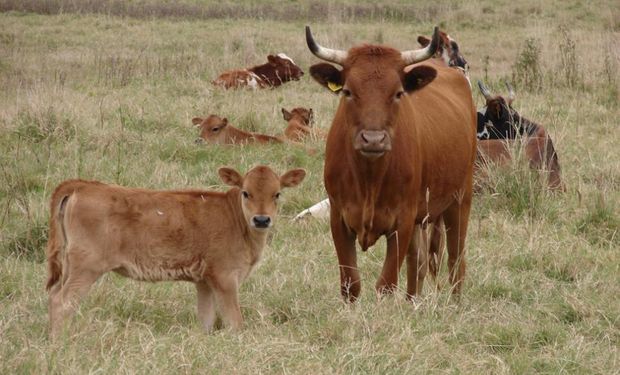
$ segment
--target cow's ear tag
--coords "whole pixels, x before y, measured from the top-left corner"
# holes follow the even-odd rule
[[[328,82],[327,87],[333,92],[337,92],[341,90],[343,86],[337,83],[332,82]]]

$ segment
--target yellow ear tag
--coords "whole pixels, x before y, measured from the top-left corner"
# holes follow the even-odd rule
[[[328,82],[327,86],[331,91],[336,92],[342,89],[343,86],[339,84],[332,82]]]

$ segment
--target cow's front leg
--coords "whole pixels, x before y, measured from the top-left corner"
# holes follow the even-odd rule
[[[359,296],[361,289],[361,284],[359,272],[357,267],[355,241],[355,236],[344,223],[342,217],[338,215],[332,205],[331,210],[330,224],[339,264],[341,293],[344,299],[349,302],[354,302]]]
[[[395,231],[387,236],[387,247],[386,256],[381,274],[376,284],[376,290],[378,295],[389,294],[393,293],[396,289],[398,282],[399,271],[408,252],[409,245],[412,239],[414,224],[412,219],[411,222],[400,224]]]

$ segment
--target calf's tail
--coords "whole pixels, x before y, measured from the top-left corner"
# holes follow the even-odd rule
[[[50,228],[46,253],[48,264],[48,279],[46,289],[49,290],[57,283],[61,280],[62,274],[62,252],[66,244],[66,235],[63,223],[64,221],[65,207],[70,195],[66,193],[61,185],[52,195],[50,211]]]

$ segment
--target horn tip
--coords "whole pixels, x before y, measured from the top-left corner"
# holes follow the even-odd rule
[[[432,40],[429,46],[429,52],[431,55],[435,54],[435,53],[439,47],[439,42],[440,38],[439,31],[439,27],[435,26],[433,30]]]
[[[310,26],[306,25],[305,27],[306,41],[308,46],[312,53],[316,54],[318,52],[319,48],[314,39],[311,32]]]

